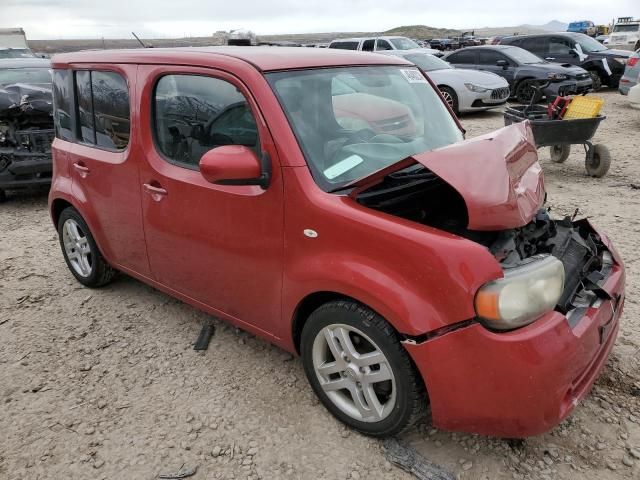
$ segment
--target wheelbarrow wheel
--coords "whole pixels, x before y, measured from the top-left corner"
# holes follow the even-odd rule
[[[610,167],[611,157],[609,149],[605,146],[601,144],[597,144],[593,146],[593,150],[591,155],[587,154],[585,162],[585,167],[588,175],[593,177],[600,178],[606,175]]]
[[[571,150],[571,145],[554,145],[550,147],[550,156],[552,161],[556,163],[564,163],[568,158],[570,154]]]

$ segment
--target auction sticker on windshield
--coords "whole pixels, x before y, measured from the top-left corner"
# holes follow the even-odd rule
[[[323,172],[326,177],[331,180],[341,175],[354,168],[358,165],[364,161],[363,158],[357,155],[352,155],[329,167]]]
[[[413,69],[401,69],[400,71],[409,83],[427,83],[425,78],[419,70]]]

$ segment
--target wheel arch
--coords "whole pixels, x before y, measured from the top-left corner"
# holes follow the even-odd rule
[[[60,216],[62,211],[69,207],[76,208],[72,203],[65,199],[61,198],[56,198],[51,202],[50,211],[51,218],[55,228],[57,229]]]

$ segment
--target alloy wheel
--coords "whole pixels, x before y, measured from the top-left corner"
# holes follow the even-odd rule
[[[449,92],[441,90],[441,93],[447,104],[453,109],[454,107],[454,103],[452,95]]]
[[[353,326],[342,324],[332,324],[319,331],[314,341],[312,349],[313,366],[321,387],[334,405],[354,419],[364,422],[379,422],[390,414],[396,404],[396,383],[390,363],[379,347],[365,334]]]
[[[72,219],[67,219],[63,226],[63,243],[68,260],[75,272],[82,277],[89,277],[92,270],[92,261],[91,248],[87,237],[78,223]]]

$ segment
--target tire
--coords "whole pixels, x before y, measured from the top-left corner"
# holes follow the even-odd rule
[[[536,91],[532,87],[536,84],[535,80],[529,79],[525,79],[520,82],[517,86],[515,90],[515,96],[517,101],[522,104],[529,104],[534,96],[536,95]]]
[[[596,70],[589,70],[589,73],[592,79],[593,83],[592,88],[594,92],[598,91],[602,88],[603,84],[602,78],[600,73]]]
[[[597,144],[593,146],[593,154],[591,158],[587,157],[585,161],[585,167],[588,175],[592,177],[600,178],[606,175],[610,167],[611,161],[611,157],[609,149],[605,146],[601,144]]]
[[[301,355],[306,376],[314,391],[328,411],[346,425],[366,435],[380,437],[394,435],[406,429],[423,416],[428,402],[422,380],[391,326],[379,315],[356,302],[339,300],[326,303],[311,314],[304,326],[301,337]],[[375,354],[379,361],[374,363],[370,358]],[[369,353],[369,362],[361,357]]]
[[[454,90],[447,86],[440,86],[439,89],[448,104],[456,115],[460,114],[459,113],[459,104],[458,97]]]
[[[571,145],[554,145],[549,148],[551,160],[555,163],[564,163],[568,158],[570,154],[571,150]]]
[[[6,201],[7,200],[7,196],[5,191],[1,189],[0,190],[0,203],[2,203]]]
[[[58,221],[58,232],[60,244],[65,261],[70,271],[81,284],[91,288],[101,287],[109,283],[117,273],[105,260],[98,247],[85,221],[76,209],[71,206],[62,211]]]

